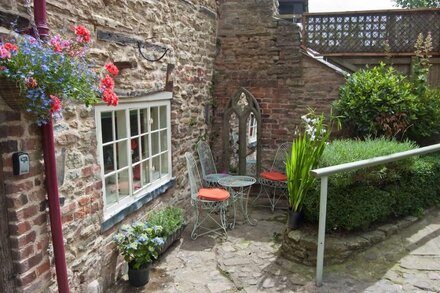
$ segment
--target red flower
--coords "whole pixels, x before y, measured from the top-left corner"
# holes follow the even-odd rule
[[[138,143],[137,143],[136,139],[132,139],[131,142],[131,149],[134,150],[138,147]]]
[[[31,88],[36,88],[38,84],[36,79],[35,79],[31,77],[30,77],[26,79],[25,82],[26,87]]]
[[[52,101],[52,103],[50,111],[51,113],[58,112],[61,108],[61,103],[58,97],[53,95],[50,95],[50,97]]]
[[[17,45],[9,43],[5,43],[4,46],[5,49],[9,51],[16,52],[18,51],[18,49]]]
[[[77,36],[78,43],[79,42],[86,42],[86,43],[90,42],[91,38],[90,31],[86,28],[83,26],[79,25],[74,27],[75,33]]]
[[[100,88],[103,89],[110,88],[108,89],[113,89],[114,87],[114,80],[108,75],[106,75],[102,80],[101,78],[100,84]]]
[[[119,74],[119,69],[112,63],[107,63],[105,66],[105,68],[111,75],[116,76]]]
[[[118,105],[119,97],[115,94],[113,90],[109,88],[106,88],[103,93],[103,95],[102,100],[108,104],[106,105],[111,105],[116,106]]]

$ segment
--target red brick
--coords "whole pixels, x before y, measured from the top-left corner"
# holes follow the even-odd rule
[[[23,234],[31,229],[31,226],[29,222],[25,221],[24,222],[16,223],[10,223],[9,226],[9,232],[14,235],[19,235]]]
[[[82,176],[84,177],[88,177],[92,175],[93,175],[93,170],[91,166],[90,166],[83,168],[81,171]]]
[[[83,197],[78,200],[80,206],[83,206],[89,204],[91,200],[89,196],[85,196],[87,197]]]
[[[37,276],[39,276],[49,271],[50,271],[50,263],[49,259],[46,259],[41,265],[37,266],[36,270]]]
[[[22,247],[17,250],[18,249],[11,249],[13,260],[19,261],[27,258],[34,254],[34,245],[32,244],[29,245],[23,248]]]
[[[16,152],[18,149],[17,141],[15,140],[9,140],[7,141],[0,141],[0,149],[5,153],[9,153]]]
[[[19,275],[17,279],[18,281],[18,286],[23,287],[33,282],[37,277],[37,275],[35,271],[31,271],[24,274]]]
[[[27,234],[23,235],[16,237],[18,236],[12,236],[11,239],[11,248],[19,249],[24,246],[30,243],[35,241],[36,237],[36,233],[35,231],[31,231]]]
[[[23,208],[21,210],[15,211],[10,211],[9,216],[10,214],[9,219],[13,221],[21,221],[21,220],[30,218],[36,216],[39,212],[39,205],[35,205],[34,203],[34,205]]]
[[[24,181],[20,183],[15,182],[17,181],[7,182],[5,185],[5,193],[8,194],[16,193],[20,192],[27,191],[31,190],[33,187],[33,182],[29,180],[28,181]]]
[[[42,213],[37,216],[37,217],[33,219],[33,224],[38,226],[45,225],[46,225],[47,221],[47,217],[46,213]]]

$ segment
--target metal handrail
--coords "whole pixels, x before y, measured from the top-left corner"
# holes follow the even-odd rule
[[[407,151],[397,153],[385,156],[375,157],[375,158],[358,161],[322,168],[311,170],[310,174],[317,178],[321,178],[320,203],[319,225],[316,272],[316,286],[322,286],[324,253],[326,216],[327,204],[328,177],[337,173],[369,167],[375,166],[400,160],[413,156],[426,154],[440,151],[440,144],[436,144],[429,146]]]

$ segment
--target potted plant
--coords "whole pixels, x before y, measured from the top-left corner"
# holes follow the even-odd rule
[[[149,271],[151,263],[157,258],[164,241],[160,236],[163,230],[161,226],[152,225],[147,222],[137,222],[130,225],[123,225],[119,233],[115,234],[113,238],[120,252],[124,257],[125,261],[127,261],[129,269],[128,274],[130,284],[136,287],[143,286],[149,282]]]
[[[162,232],[160,236],[164,238],[164,244],[161,249],[159,253],[160,254],[164,253],[174,242],[180,238],[183,231],[186,226],[182,209],[177,207],[167,207],[161,210],[151,212],[148,216],[148,222],[152,225],[162,226]]]
[[[325,148],[327,140],[329,139],[330,131],[326,130],[326,126],[324,123],[324,114],[317,115],[311,110],[308,114],[301,117],[304,125],[304,131],[301,131],[297,137],[293,140],[291,154],[286,157],[286,170],[288,190],[288,199],[289,203],[288,218],[288,227],[292,229],[297,229],[299,224],[302,209],[305,196],[314,182],[314,178],[310,175],[310,171],[314,168],[316,168]]]
[[[12,35],[0,42],[0,95],[11,108],[15,110],[21,109],[32,115],[38,125],[46,124],[52,117],[56,118],[60,117],[63,110],[63,104],[70,100],[82,103],[88,106],[96,103],[100,98],[109,105],[118,105],[118,96],[113,92],[114,84],[113,78],[119,72],[115,65],[111,63],[105,65],[106,73],[102,79],[96,70],[91,68],[91,63],[87,58],[86,52],[91,39],[90,32],[83,26],[79,25],[72,27],[72,37],[67,37],[57,34],[46,40],[40,40],[27,35]]]

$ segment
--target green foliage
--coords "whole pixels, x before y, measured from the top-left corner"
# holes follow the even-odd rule
[[[158,253],[164,242],[163,238],[159,236],[162,234],[162,227],[160,226],[151,225],[146,222],[136,222],[130,225],[122,225],[120,232],[114,235],[113,239],[124,258],[132,269],[137,269],[144,268],[158,257]]]
[[[324,167],[368,159],[380,156],[384,156],[417,148],[415,144],[408,141],[401,143],[394,140],[383,138],[374,139],[368,138],[364,140],[336,140],[327,146],[321,159],[319,167]],[[383,183],[387,179],[391,179],[397,177],[400,171],[408,168],[416,158],[411,158],[379,166],[372,167],[364,169],[354,170],[336,174],[331,176],[331,182],[338,187],[342,187],[357,183],[362,183],[381,180]]]
[[[412,125],[417,118],[415,114],[417,107],[417,98],[412,92],[412,85],[403,75],[396,72],[392,67],[387,67],[383,62],[380,65],[370,69],[366,69],[358,71],[348,77],[345,85],[340,90],[339,100],[335,102],[334,106],[338,114],[341,118],[342,125],[353,131],[354,136],[382,136],[393,137],[402,135],[408,127]]]
[[[310,171],[317,166],[320,159],[325,148],[326,143],[330,135],[330,131],[326,131],[324,121],[325,118],[323,114],[316,116],[313,111],[302,117],[306,130],[293,140],[290,158],[288,155],[286,162],[286,172],[288,179],[288,195],[289,205],[292,210],[297,212],[301,211],[304,199],[308,191],[314,182],[314,178],[310,175]]]
[[[419,104],[417,114],[417,120],[410,129],[409,127],[407,134],[408,138],[418,142],[422,141],[423,139],[431,137],[440,134],[440,89],[436,88],[427,88],[425,92],[419,98]]]
[[[172,207],[168,207],[161,210],[151,212],[148,216],[148,222],[152,225],[160,226],[163,228],[160,236],[166,238],[168,237],[183,225],[184,225],[184,217],[182,208]]]
[[[398,217],[409,215],[420,216],[421,210],[440,203],[440,155],[432,155],[400,161],[373,168],[362,169],[329,177],[329,182],[327,212],[327,230],[352,230],[367,229],[376,223],[382,222]],[[415,148],[413,144],[409,143],[400,144],[394,141],[381,140],[353,141],[335,141],[327,147],[323,155],[320,166],[334,165],[393,153]],[[307,220],[313,223],[318,223],[319,213],[319,182],[316,182],[305,199],[304,204],[304,212]]]
[[[426,92],[428,88],[428,84],[429,70],[431,66],[430,61],[430,53],[433,49],[432,44],[432,40],[431,33],[428,33],[426,38],[420,33],[415,44],[415,56],[413,60],[412,72],[411,76],[413,85],[413,92],[418,96],[423,96]]]
[[[397,6],[403,8],[436,8],[440,7],[440,1],[436,0],[395,0],[396,7]]]

